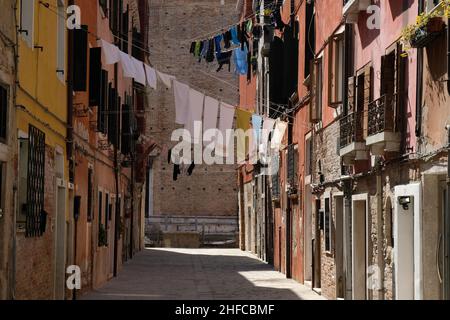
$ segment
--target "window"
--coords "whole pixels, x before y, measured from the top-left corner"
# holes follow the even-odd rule
[[[25,42],[29,48],[34,48],[34,19],[35,1],[25,0],[21,0],[20,5],[20,27],[19,32]]]
[[[87,200],[87,216],[88,222],[92,222],[93,216],[93,173],[93,169],[89,168],[88,171],[88,188],[87,193],[88,191]]]
[[[18,221],[20,223],[25,223],[25,227],[26,237],[41,237],[45,231],[46,225],[46,214],[44,210],[45,156],[45,135],[42,131],[29,124],[29,135],[28,139],[20,139],[19,180],[19,195],[20,207]]]
[[[106,242],[105,244],[107,245],[108,241],[109,221],[110,219],[110,213],[111,215],[110,208],[111,210],[110,203],[110,199],[109,194],[106,193],[105,196],[105,225],[104,223],[105,228]]]
[[[322,119],[322,114],[323,92],[323,65],[322,58],[312,60],[311,65],[311,87],[310,118],[311,122],[316,123],[320,122]]]
[[[9,104],[8,103],[8,90],[2,86],[0,84],[0,142],[5,142],[6,144],[8,123],[7,121]]]
[[[325,251],[327,252],[331,252],[332,244],[332,238],[331,234],[332,230],[332,220],[331,213],[330,198],[325,198],[325,205],[324,214],[323,219],[324,217],[323,225],[324,223],[324,233]]]
[[[297,171],[298,157],[298,149],[297,145],[292,145],[288,147],[287,166],[287,175],[288,183],[289,183],[291,187],[296,187],[298,183],[297,179],[298,179]]]
[[[103,11],[104,16],[106,16],[108,12],[108,0],[99,0],[99,4]]]
[[[103,208],[102,209],[103,201],[103,193],[100,191],[99,190],[98,197],[98,220],[99,228],[103,227],[102,226],[102,222]]]
[[[66,31],[66,12],[64,0],[57,0],[57,13],[58,11],[57,20],[57,67],[56,71],[59,79],[64,83],[65,79],[65,51],[66,45],[65,47]]]
[[[344,38],[342,34],[335,36],[331,37],[329,43],[328,47],[329,51],[328,64],[328,101],[329,106],[337,106],[343,103],[343,77],[344,59],[345,61],[344,52]]]
[[[426,12],[429,13],[433,11],[438,5],[442,0],[425,0],[426,6]]]
[[[312,158],[313,152],[313,148],[312,137],[310,137],[306,139],[305,148],[305,175],[307,176],[311,176],[312,174],[312,170],[313,156]]]

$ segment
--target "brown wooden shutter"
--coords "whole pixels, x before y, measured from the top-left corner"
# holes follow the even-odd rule
[[[334,53],[335,47],[334,49],[335,43],[333,37],[329,37],[328,48],[328,105],[331,106],[336,99],[335,98],[336,87],[335,74],[335,61]]]
[[[314,60],[310,60],[310,97],[311,95],[310,104],[310,122],[314,123],[315,121],[315,115],[317,114],[316,105],[317,98],[316,95],[316,79],[315,75],[316,73]]]
[[[350,114],[356,111],[355,98],[355,83],[356,81],[354,76],[348,78],[348,97],[347,114]]]
[[[371,65],[369,65],[365,67],[364,74],[364,95],[363,116],[363,128],[364,140],[368,135],[368,115],[369,103],[372,102],[373,98],[372,76],[373,70]]]
[[[395,92],[395,69],[396,71],[395,64],[395,54],[390,54],[382,57],[381,76],[381,95],[392,94]]]
[[[101,48],[100,47],[96,48],[90,48],[90,58],[89,81],[89,106],[98,106],[100,102],[100,85],[102,68],[101,67]]]
[[[87,66],[88,44],[88,25],[82,25],[80,29],[75,29],[73,32],[74,41],[73,42],[74,47],[73,48],[74,55],[73,60],[73,91],[81,91],[85,92],[87,89]]]

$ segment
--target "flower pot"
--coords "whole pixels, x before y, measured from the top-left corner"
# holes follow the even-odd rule
[[[445,24],[442,18],[440,17],[431,17],[429,21],[426,28],[427,32],[432,33],[438,33],[444,30],[445,26]]]

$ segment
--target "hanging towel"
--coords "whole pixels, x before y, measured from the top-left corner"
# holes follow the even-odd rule
[[[237,26],[233,26],[230,31],[231,32],[231,36],[232,42],[234,45],[240,45],[240,42],[238,36],[238,28]]]
[[[133,61],[129,55],[121,51],[120,52],[120,61],[122,66],[123,72],[123,76],[129,78],[133,78],[136,76],[136,72],[135,67]]]
[[[260,141],[261,141],[262,125],[263,118],[259,115],[252,115],[252,125],[255,141],[256,145],[259,145]]]
[[[286,131],[288,124],[278,119],[276,122],[274,131],[271,144],[271,148],[275,150],[275,151],[280,150],[282,141]]]
[[[251,128],[252,113],[241,109],[237,109],[236,112],[237,121],[236,124],[236,128],[239,130],[237,136],[237,155],[238,163],[245,162],[246,156],[249,151],[249,141],[247,141],[246,136],[247,131]]]
[[[204,118],[204,126],[203,128],[204,132],[211,129],[215,129],[217,128],[217,124],[219,108],[219,101],[211,97],[207,96],[205,97]]]
[[[117,63],[120,61],[120,51],[118,47],[100,38],[99,43],[102,48],[105,60],[104,61],[104,65],[109,65]]]
[[[201,127],[200,130],[199,135],[195,136],[195,122],[201,122],[202,120],[204,103],[205,95],[202,93],[193,89],[189,89],[189,109],[187,118],[187,122],[184,128],[189,131],[191,135],[191,141],[196,144],[200,143],[202,134],[201,133]]]
[[[236,49],[232,52],[234,52],[234,61],[236,68],[236,73],[240,75],[246,75],[248,70],[247,59],[248,52],[245,46],[243,51],[240,47]]]
[[[225,156],[228,153],[230,145],[231,137],[229,141],[226,136],[227,130],[232,130],[233,126],[235,113],[236,108],[223,102],[220,102],[220,117],[218,130],[220,131],[222,137],[217,137],[216,150],[217,154]]]
[[[134,66],[135,70],[135,74],[134,79],[135,81],[145,86],[146,84],[146,78],[143,62],[133,57],[130,58],[132,59]]]
[[[260,157],[261,161],[265,164],[268,164],[269,160],[268,158],[269,154],[269,149],[270,149],[268,144],[269,142],[269,138],[273,130],[275,124],[275,120],[270,118],[265,117],[264,119],[260,142],[259,149]]]
[[[146,74],[148,86],[156,90],[157,88],[157,77],[156,70],[146,64],[144,64],[144,66]]]
[[[168,89],[172,88],[172,81],[174,81],[176,79],[175,76],[173,76],[157,71],[157,74],[159,78]]]
[[[183,125],[187,123],[187,120],[189,108],[189,92],[190,88],[188,85],[181,83],[176,80],[173,81],[174,87],[175,106],[176,110],[176,123]]]
[[[260,141],[260,144],[262,144],[265,146],[267,146],[269,139],[270,135],[273,131],[274,127],[276,121],[273,119],[266,117],[265,116],[263,124],[263,128]],[[264,149],[267,150],[267,148]]]

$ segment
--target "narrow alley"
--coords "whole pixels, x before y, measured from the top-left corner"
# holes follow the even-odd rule
[[[271,266],[264,263],[257,259],[252,255],[236,249],[167,249],[148,249],[137,255],[132,261],[124,265],[124,269],[118,277],[109,282],[103,288],[91,292],[80,298],[86,300],[219,300],[243,300],[251,298],[257,300],[317,300],[324,299],[306,287],[273,270]]]

